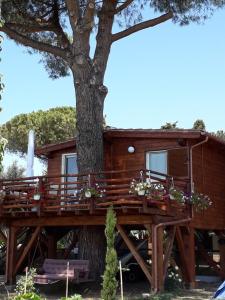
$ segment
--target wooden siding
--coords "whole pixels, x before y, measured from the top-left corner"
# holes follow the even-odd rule
[[[193,150],[193,179],[196,192],[197,191],[208,195],[211,199],[213,203],[211,207],[207,210],[199,213],[195,213],[195,217],[193,221],[193,226],[197,228],[206,229],[225,229],[225,155],[224,151],[219,150],[215,145],[211,145],[207,143]]]
[[[193,178],[196,191],[209,195],[214,204],[206,211],[196,214],[192,225],[197,228],[206,229],[224,229],[225,225],[225,153],[217,144],[211,142],[193,149]],[[168,174],[174,176],[188,176],[188,165],[187,148],[180,146],[177,139],[132,138],[112,138],[105,141],[105,170],[115,170],[138,169],[142,169],[146,167],[146,152],[149,151],[170,149],[168,156]],[[74,147],[64,149],[52,152],[48,164],[48,175],[61,174],[62,154],[75,152]],[[129,146],[135,146],[135,152],[131,154],[127,152]],[[193,140],[193,144],[197,143],[197,140]]]

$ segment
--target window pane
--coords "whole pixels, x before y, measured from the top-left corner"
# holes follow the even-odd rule
[[[167,174],[167,151],[153,151],[147,153],[146,162],[146,168],[160,173]]]
[[[72,156],[66,156],[65,159],[66,160],[65,163],[65,173],[68,174],[76,174],[78,170],[77,167],[77,159],[76,155]]]
[[[78,173],[77,162],[77,156],[76,154],[72,155],[70,154],[64,156],[64,173],[67,174],[76,174]],[[66,192],[68,194],[76,194],[77,190],[77,184],[71,184],[66,187],[69,188]],[[72,182],[77,181],[77,177],[71,176],[69,176],[65,178],[65,181],[70,182]]]

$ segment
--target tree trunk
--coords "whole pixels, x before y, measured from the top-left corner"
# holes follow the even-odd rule
[[[93,76],[90,71],[89,66],[82,66],[74,72],[74,79],[76,90],[77,131],[76,144],[76,148],[78,156],[78,167],[79,173],[88,173],[102,171],[104,166],[103,153],[103,114],[104,100],[107,93],[103,86],[99,87],[94,81]],[[103,226],[85,226],[80,228],[78,237],[79,251],[79,259],[88,259],[90,263],[91,276],[97,280],[101,279],[100,275],[103,273],[104,269],[105,247],[104,228]]]
[[[103,152],[104,154],[103,141],[103,115],[104,101],[107,94],[107,89],[103,84],[105,71],[111,47],[111,35],[114,17],[113,11],[116,9],[117,1],[104,1],[102,8],[98,15],[99,19],[98,32],[96,38],[96,47],[93,59],[90,58],[90,49],[89,40],[91,32],[90,29],[76,26],[76,43],[74,43],[74,61],[71,62],[71,68],[73,75],[76,94],[77,129],[76,146],[78,157],[78,169],[79,173],[94,172],[102,171],[104,167]],[[105,250],[104,227],[99,227],[89,226],[81,229],[79,235],[79,257],[82,259],[89,259],[90,263],[90,268],[95,276],[97,280],[104,270]]]
[[[106,245],[106,241],[104,235],[104,227],[102,226],[84,226],[80,228],[79,237],[78,235],[79,240],[78,244],[79,250],[79,259],[88,259],[90,264],[90,277],[94,279],[96,281],[100,281],[102,280],[101,275],[102,275],[104,271],[105,259]]]

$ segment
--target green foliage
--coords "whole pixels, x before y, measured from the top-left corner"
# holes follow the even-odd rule
[[[66,297],[62,297],[60,300],[82,300],[83,299],[81,295],[77,294],[73,295],[67,298]]]
[[[75,136],[75,126],[76,122],[75,115],[75,109],[71,107],[56,107],[46,111],[40,110],[39,111],[26,114],[21,114],[16,116],[9,121],[2,125],[0,129],[3,136],[8,139],[7,150],[14,153],[19,153],[23,154],[27,152],[28,133],[31,128],[35,131],[35,135],[36,148],[50,143],[54,143],[64,141]]]
[[[173,123],[171,123],[167,122],[166,124],[161,126],[161,129],[169,130],[170,129],[178,129],[177,125],[178,121],[177,121]]]
[[[28,51],[31,53],[39,51],[42,55],[42,61],[51,78],[57,78],[61,76],[65,76],[69,74],[68,68],[72,66],[71,59],[73,56],[73,50],[72,43],[77,44],[80,35],[73,35],[74,41],[71,37],[71,30],[69,18],[73,12],[69,11],[63,0],[51,1],[45,1],[37,0],[33,1],[21,0],[8,0],[2,2],[2,14],[6,27],[6,34],[8,33],[12,39],[19,43],[27,45],[27,39],[23,40],[21,35],[32,41],[30,45],[35,48]],[[211,16],[215,9],[225,6],[225,0],[187,0],[183,1],[179,0],[152,0],[148,1],[142,0],[130,1],[129,5],[121,9],[122,4],[118,3],[119,10],[114,11],[113,20],[118,23],[121,28],[125,29],[133,26],[147,19],[151,19],[154,12],[158,16],[172,11],[171,17],[174,23],[182,25],[186,25],[192,22],[200,22]],[[91,22],[84,12],[90,8],[87,6],[88,1],[78,1],[79,21],[80,31],[81,30],[93,32],[98,29],[100,23],[99,19],[101,10],[105,1],[93,1],[94,6],[93,13],[93,19]],[[46,44],[54,47],[51,52],[49,48],[45,51],[44,45]],[[88,47],[90,42],[84,34],[82,42],[88,42]],[[54,51],[57,53],[51,53],[55,50],[63,50],[64,54],[59,51]],[[14,31],[13,33],[7,31],[8,28]],[[105,40],[106,41],[112,36],[107,36]],[[42,43],[39,47],[35,43]],[[74,20],[77,24],[78,20]],[[111,35],[110,30],[108,35]],[[86,62],[90,63],[90,60]]]
[[[215,134],[215,136],[224,140],[225,140],[225,131],[221,130],[218,130]]]
[[[0,177],[0,178],[7,179],[12,179],[24,177],[25,168],[21,166],[19,166],[17,161],[15,161],[17,160],[13,161],[11,165],[4,171],[3,172]]]
[[[31,292],[33,293],[29,293],[18,295],[17,295],[12,299],[15,300],[41,300],[41,297],[35,293]]]
[[[178,267],[174,267],[170,266],[167,271],[167,276],[165,280],[165,290],[171,292],[180,290],[183,286],[182,281],[182,279],[180,275],[179,269]]]
[[[34,281],[34,277],[36,273],[36,271],[34,268],[30,268],[27,275],[27,279],[26,276],[21,276],[19,280],[17,281],[16,288],[16,294],[18,295],[22,295],[26,294],[26,295],[30,293],[34,293],[35,292]],[[24,299],[28,299],[30,298],[26,298]],[[35,300],[37,299],[35,298],[34,298]],[[21,299],[23,299],[22,297]]]
[[[7,143],[7,140],[4,138],[0,136],[0,175],[3,169],[3,165],[2,164],[4,153],[5,147]]]
[[[200,130],[206,130],[206,127],[204,121],[200,119],[197,119],[194,123],[193,125],[193,129]]]
[[[3,168],[2,164],[4,152],[4,149],[7,142],[7,140],[1,137],[1,134],[0,137],[0,173],[1,173]],[[4,85],[2,81],[2,74],[0,74],[0,101],[2,98],[2,94],[4,87]],[[0,13],[0,28],[4,25],[3,21]],[[0,34],[0,53],[2,49],[1,45],[3,38]],[[0,61],[1,63],[1,59],[0,57]],[[1,107],[0,110],[1,112]]]
[[[116,298],[116,292],[118,284],[116,279],[116,275],[118,270],[118,262],[117,255],[116,251],[114,247],[115,239],[115,228],[117,220],[116,217],[115,212],[114,212],[112,207],[110,207],[107,212],[106,221],[106,227],[105,232],[107,244],[106,258],[105,260],[106,264],[104,273],[103,278],[103,282],[102,286],[101,296],[103,300],[115,300]]]
[[[164,294],[159,294],[150,296],[149,299],[150,300],[172,300],[174,299],[174,295],[169,293],[162,293]]]

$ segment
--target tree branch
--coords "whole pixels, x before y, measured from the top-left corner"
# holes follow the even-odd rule
[[[77,22],[80,16],[80,8],[78,2],[78,0],[66,0],[66,4],[68,11],[69,18],[71,27],[74,35],[75,35],[76,31],[76,28]]]
[[[142,30],[148,28],[153,27],[162,23],[172,18],[173,17],[173,13],[171,12],[169,12],[165,14],[153,19],[151,19],[135,25],[125,30],[112,35],[112,42],[118,41],[118,40],[128,36],[134,33]]]
[[[69,47],[70,45],[70,44],[69,40],[62,27],[60,23],[59,10],[59,8],[57,0],[55,0],[54,3],[53,10],[53,14],[52,21],[55,26],[52,31],[54,31],[57,36],[59,43],[62,44],[63,47]]]
[[[0,28],[0,31],[4,32],[6,34],[11,38],[17,42],[25,46],[27,46],[35,49],[41,51],[50,53],[56,56],[58,56],[64,59],[66,59],[66,55],[65,51],[58,47],[48,44],[41,42],[36,41],[26,36],[25,36],[18,32],[12,29],[5,24],[4,26]]]
[[[47,31],[53,31],[54,29],[53,25],[30,25],[26,24],[12,23],[7,23],[7,27],[8,27],[17,32],[17,31],[22,34],[25,33],[31,33]]]
[[[129,6],[133,1],[134,0],[128,0],[126,1],[118,7],[116,8],[115,13],[116,14],[120,13],[120,12]]]

